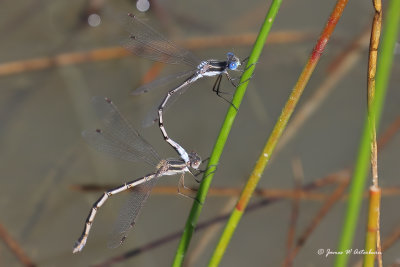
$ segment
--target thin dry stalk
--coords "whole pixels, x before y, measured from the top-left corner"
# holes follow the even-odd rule
[[[271,199],[283,199],[293,200],[297,198],[301,200],[314,201],[324,201],[329,198],[329,195],[324,193],[311,192],[305,189],[297,191],[293,190],[275,189],[258,189],[254,196]],[[107,191],[120,185],[118,184],[109,184],[105,185],[93,184],[75,184],[70,186],[70,190],[87,193]],[[239,188],[224,188],[214,187],[210,188],[209,195],[211,197],[228,197],[237,196],[241,193]],[[167,195],[177,195],[177,188],[174,186],[158,186],[152,189],[152,194]],[[384,197],[396,197],[400,195],[400,186],[393,186],[395,185],[381,188],[383,198]],[[333,176],[337,179],[335,183],[341,183],[348,180],[351,176],[348,174]],[[316,179],[316,185],[319,187],[327,186],[333,183],[329,183],[322,179]],[[347,194],[340,199],[345,202],[348,198]],[[370,192],[365,191],[363,195],[366,199]],[[319,181],[323,181],[324,183],[319,184]]]
[[[33,262],[25,253],[22,248],[15,239],[13,239],[6,229],[1,223],[0,226],[0,237],[4,242],[5,244],[14,254],[23,265],[31,267],[36,266]]]
[[[382,15],[381,0],[373,0],[373,4],[375,11],[372,27],[369,50],[368,73],[367,88],[369,120],[371,132],[371,159],[372,185],[370,188],[370,205],[368,219],[368,226],[366,236],[366,251],[373,251],[377,250],[378,266],[383,267],[381,250],[380,237],[380,231],[379,226],[380,222],[380,191],[378,183],[378,169],[376,132],[375,121],[375,115],[372,111],[375,93],[375,80],[377,60],[379,41],[381,33]],[[364,266],[373,266],[374,264],[375,255],[371,254],[366,254],[364,258]]]
[[[124,57],[132,54],[122,47],[118,46],[117,47],[103,48],[82,52],[73,52],[56,55],[55,56],[32,59],[1,63],[0,66],[0,76],[4,76],[22,73],[24,72],[41,70],[50,68],[82,63],[109,60]],[[186,41],[177,42],[190,49],[203,49],[211,47],[242,46],[247,46],[252,45],[256,37],[256,33],[250,33],[246,34],[227,36],[199,37],[185,40]],[[271,43],[301,42],[310,38],[311,38],[309,33],[285,31],[287,32],[281,32],[271,33],[268,42]]]
[[[314,218],[312,220],[304,232],[299,238],[297,241],[296,247],[293,249],[291,254],[284,260],[291,262],[297,254],[304,244],[308,238],[316,228],[319,224],[320,222],[330,210],[337,201],[343,196],[344,192],[347,187],[349,183],[349,179],[339,185],[336,189],[331,195],[325,202]]]
[[[304,179],[304,173],[303,169],[302,164],[299,158],[297,158],[292,161],[292,166],[294,178],[295,187],[294,191],[296,196],[292,202],[292,209],[289,226],[287,241],[287,255],[286,259],[289,259],[288,255],[289,256],[293,247],[296,230],[296,226],[298,218],[299,210],[300,198],[302,189],[301,188],[302,182]],[[283,266],[288,267],[292,266],[292,261],[284,261]]]

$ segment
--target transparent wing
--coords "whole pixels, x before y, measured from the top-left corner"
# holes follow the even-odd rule
[[[90,130],[85,130],[82,134],[87,143],[97,150],[108,154],[114,157],[130,161],[144,161],[152,166],[156,166],[160,162],[160,158],[154,148],[145,140],[138,133],[120,113],[114,104],[108,98],[96,97],[92,97],[92,103],[95,109],[96,113],[102,121],[104,125],[104,129]]]
[[[149,111],[146,116],[142,123],[142,127],[147,128],[145,127],[149,127],[155,123],[158,119],[158,110],[162,102],[164,101],[165,97],[163,97],[162,100]],[[179,91],[172,95],[166,104],[163,110],[163,115],[167,109],[174,103],[176,102],[180,95],[184,93],[188,89],[190,84],[188,84],[180,89]]]
[[[109,238],[108,247],[115,248],[119,246],[123,243],[127,236],[131,228],[135,225],[137,217],[149,196],[153,187],[157,182],[160,176],[157,174],[155,174],[153,179],[150,180],[133,188],[128,199],[120,210],[119,214]]]
[[[129,14],[125,25],[126,29],[130,34],[127,41],[123,42],[123,46],[128,50],[139,56],[153,60],[173,64],[184,64],[195,67],[200,63],[200,60],[195,57],[192,53],[176,45],[164,37],[159,33],[143,22],[134,15]]]
[[[183,79],[187,78],[195,73],[196,70],[188,70],[190,71],[185,71],[177,73],[162,77],[151,82],[147,84],[141,86],[135,89],[131,94],[134,95],[139,95],[143,93],[146,93],[157,87],[164,86],[177,80],[178,79]]]

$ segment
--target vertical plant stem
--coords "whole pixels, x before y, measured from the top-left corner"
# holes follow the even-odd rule
[[[186,253],[193,233],[202,209],[202,206],[205,201],[207,194],[209,188],[221,155],[235,118],[239,107],[246,91],[248,82],[252,75],[256,64],[264,46],[268,35],[280,6],[282,0],[273,0],[264,21],[249,57],[245,71],[242,76],[238,87],[233,98],[232,104],[229,108],[210,157],[208,165],[196,197],[197,201],[194,202],[185,226],[173,263],[174,267],[182,266],[183,261]]]
[[[374,252],[370,254],[369,253],[365,254],[364,258],[364,262],[363,267],[373,267],[375,262],[377,238],[377,232],[379,225],[379,220],[376,219],[379,218],[380,208],[381,189],[373,185],[370,187],[369,196],[370,199],[369,204],[369,212],[367,229],[365,247],[365,252]]]
[[[372,108],[375,94],[375,90],[376,78],[375,80],[379,40],[381,33],[382,12],[381,7],[381,0],[374,0],[373,3],[375,9],[375,13],[373,21],[370,41],[369,54],[368,68],[367,89],[368,111],[369,120],[371,129],[371,158],[372,174],[373,184],[378,187],[377,155],[376,138],[376,133],[374,113],[372,112]]]
[[[369,166],[371,138],[371,131],[368,119],[365,119],[364,128],[359,150],[358,156],[352,180],[346,215],[337,251],[344,253],[336,256],[335,263],[336,267],[346,266],[349,256],[346,252],[350,250],[352,244],[357,223],[362,199],[362,195]],[[395,45],[398,34],[400,18],[400,0],[391,0],[387,10],[382,42],[378,64],[376,78],[376,90],[371,110],[375,120],[375,127],[378,128],[389,78],[390,71],[392,64]]]
[[[367,89],[368,111],[368,117],[370,125],[371,143],[371,159],[372,181],[373,184],[370,188],[370,196],[367,232],[366,231],[365,250],[368,251],[375,252],[377,247],[381,248],[377,241],[381,239],[378,237],[380,232],[379,228],[380,190],[378,184],[378,170],[377,147],[375,121],[374,113],[372,109],[375,95],[375,80],[377,60],[378,52],[379,40],[381,32],[382,12],[381,0],[374,0],[373,4],[375,11],[372,27],[371,34],[369,52],[368,70]],[[364,267],[374,267],[375,253],[371,254],[364,254]],[[382,257],[380,257],[380,263],[382,263]],[[379,192],[379,196],[377,196],[376,192]]]
[[[246,184],[242,192],[235,209],[233,210],[218,244],[210,261],[209,266],[218,266],[235,230],[252,195],[278,141],[301,95],[315,67],[319,60],[322,53],[325,48],[332,33],[348,1],[346,0],[338,0],[332,12],[329,17],[327,22],[311,54],[305,67],[292,91],[270,136]]]

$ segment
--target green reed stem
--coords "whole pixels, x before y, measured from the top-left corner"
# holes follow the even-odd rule
[[[305,67],[292,91],[270,136],[243,190],[234,210],[233,211],[226,225],[218,244],[210,261],[209,266],[218,266],[227,247],[249,201],[257,185],[278,141],[290,118],[305,87],[319,60],[321,55],[327,44],[332,33],[335,28],[338,21],[342,14],[348,0],[338,0],[334,9],[331,14],[325,27],[311,54]]]
[[[360,144],[357,160],[350,188],[347,210],[337,251],[344,253],[336,256],[335,263],[336,267],[346,266],[351,253],[347,253],[352,249],[352,245],[360,211],[363,193],[370,163],[370,150],[371,140],[370,131],[371,131],[367,116],[366,115],[362,138]],[[399,30],[400,18],[400,0],[390,0],[384,21],[382,40],[378,61],[376,77],[376,87],[375,96],[370,113],[372,113],[375,120],[376,129],[378,129],[387,87],[394,55],[394,50]]]
[[[268,35],[282,0],[273,0],[272,4],[261,28],[252,50],[246,66],[246,70],[243,74],[240,80],[240,86],[238,86],[232,101],[232,105],[230,106],[213,149],[206,171],[196,197],[197,201],[194,202],[178,247],[173,264],[174,267],[182,266],[183,261],[196,225],[202,209],[202,203],[204,203],[213,177],[220,158],[237,113],[235,107],[239,108],[247,88],[248,82],[252,76],[257,62],[265,44]]]

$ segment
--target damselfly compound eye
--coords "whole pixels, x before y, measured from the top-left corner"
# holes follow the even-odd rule
[[[198,169],[201,163],[201,161],[196,161],[191,164],[193,166],[190,166],[194,169]]]
[[[237,69],[237,62],[233,62],[229,63],[229,69],[233,70]]]

